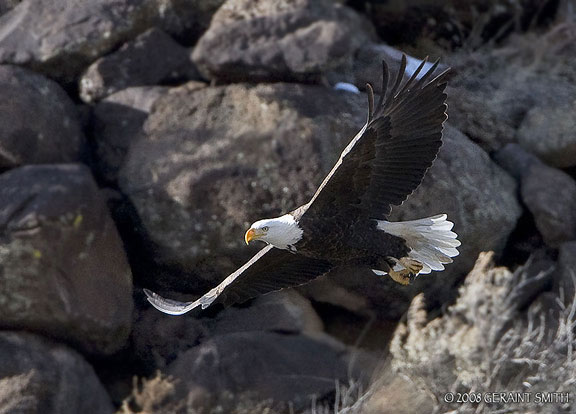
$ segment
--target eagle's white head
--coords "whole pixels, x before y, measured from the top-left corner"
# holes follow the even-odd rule
[[[253,240],[261,240],[272,245],[277,248],[284,249],[289,249],[302,238],[303,231],[299,226],[297,222],[292,215],[288,214],[280,217],[260,220],[252,224],[250,229],[245,233],[245,240],[247,244]]]

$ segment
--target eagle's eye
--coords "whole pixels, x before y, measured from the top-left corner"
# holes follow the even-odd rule
[[[270,229],[269,228],[268,226],[264,226],[263,228],[262,226],[262,230],[266,232]]]

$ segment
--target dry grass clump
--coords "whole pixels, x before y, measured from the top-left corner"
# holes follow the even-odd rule
[[[474,413],[489,412],[524,413],[570,412],[573,403],[540,405],[536,403],[491,403],[484,401],[476,403],[445,403],[445,393],[471,393],[514,392],[529,392],[533,396],[538,392],[553,392],[566,393],[575,390],[576,368],[574,330],[576,323],[576,298],[571,298],[567,307],[562,301],[545,294],[536,300],[531,301],[549,272],[530,274],[528,265],[515,272],[492,266],[492,254],[483,254],[461,288],[459,298],[443,317],[428,322],[422,296],[417,297],[412,303],[406,323],[399,326],[391,348],[394,358],[392,362],[393,367],[412,382],[416,389],[421,389],[433,398],[436,412]]]

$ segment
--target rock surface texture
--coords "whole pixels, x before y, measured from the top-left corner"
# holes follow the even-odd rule
[[[0,414],[26,414],[30,413],[63,414],[91,413],[96,414],[112,414],[114,410],[110,399],[91,366],[75,351],[67,347],[28,333],[1,331],[0,336]]]
[[[156,100],[170,88],[158,86],[144,87],[131,87],[115,93],[99,102],[93,107],[92,116],[93,127],[92,131],[96,165],[99,177],[110,183],[116,182],[119,170],[123,164],[130,144],[138,139],[143,133],[143,126]]]
[[[207,31],[200,39],[193,53],[193,58],[202,74],[207,78],[226,82],[233,81],[308,80],[316,78],[323,72],[344,64],[350,64],[355,51],[371,37],[370,24],[352,11],[331,0],[301,0],[286,2],[282,0],[228,0],[215,14]]]
[[[79,74],[83,68],[96,59],[139,32],[143,31],[150,26],[155,10],[155,0],[97,0],[86,2],[79,0],[24,0],[14,8],[0,17],[0,62],[27,66],[56,78],[69,81]]]
[[[0,286],[0,328],[33,330],[66,341],[89,353],[112,353],[124,345],[130,330],[132,306],[131,272],[118,234],[90,173],[86,167],[78,165],[46,165],[22,167],[0,175],[0,272],[2,279]]]
[[[197,77],[196,71],[190,59],[188,50],[181,46],[160,30],[153,28],[137,37],[134,41],[127,43],[117,51],[99,59],[90,66],[80,80],[80,95],[85,102],[97,101],[113,93],[129,87],[155,85],[167,82],[185,79],[192,79]]]
[[[85,150],[85,140],[76,109],[72,101],[58,84],[43,76],[28,70],[10,65],[0,65],[0,88],[2,95],[0,102],[0,171],[28,164],[35,164],[80,161]]]

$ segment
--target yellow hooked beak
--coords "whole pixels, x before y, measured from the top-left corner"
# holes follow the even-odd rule
[[[250,241],[258,239],[262,237],[267,233],[259,229],[250,228],[246,233],[245,236],[245,241],[248,245]]]

